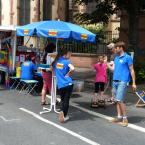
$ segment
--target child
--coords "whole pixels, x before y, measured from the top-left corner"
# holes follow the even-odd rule
[[[99,94],[99,90],[100,92],[101,100],[102,102],[102,97],[104,94],[104,88],[105,84],[107,81],[107,74],[106,72],[107,68],[107,64],[104,62],[105,58],[104,56],[99,56],[98,64],[97,62],[93,67],[94,68],[96,72],[95,83],[95,93],[92,100],[91,107],[98,107],[98,105],[97,101]]]

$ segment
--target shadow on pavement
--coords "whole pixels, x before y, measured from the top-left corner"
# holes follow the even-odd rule
[[[104,109],[103,107],[95,108],[90,107],[91,105],[91,103],[89,102],[73,102],[77,104],[79,104],[77,105],[81,107],[92,111],[98,113],[109,116],[116,116],[116,106],[111,104],[106,104],[106,106]]]
[[[5,103],[0,103],[0,105],[3,105]]]
[[[134,123],[132,124],[137,123],[144,122],[145,124],[145,117],[135,116],[130,116],[132,117],[128,117],[130,123]]]
[[[82,95],[75,93],[74,92],[71,96],[71,99],[76,98],[82,97]]]
[[[73,112],[68,114],[70,115],[70,120],[68,121],[74,121],[83,120],[87,120],[96,121],[96,118],[100,118],[93,115],[91,115],[87,113],[75,108],[76,107],[70,107],[70,112]]]

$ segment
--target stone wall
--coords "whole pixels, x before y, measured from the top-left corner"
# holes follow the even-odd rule
[[[75,67],[88,68],[92,67],[92,64],[95,64],[97,61],[97,55],[89,54],[73,54],[71,58],[71,60]]]

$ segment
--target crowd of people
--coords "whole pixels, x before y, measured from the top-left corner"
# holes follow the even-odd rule
[[[106,84],[108,80],[107,75],[107,69],[109,69],[110,73],[110,78],[112,86],[111,100],[115,102],[117,109],[117,117],[110,121],[113,122],[120,122],[122,126],[127,126],[128,124],[125,101],[126,92],[128,85],[132,77],[132,87],[134,91],[136,90],[135,75],[134,69],[133,66],[133,60],[131,56],[126,53],[126,48],[125,43],[120,41],[115,44],[111,43],[107,46],[111,53],[112,53],[111,57],[109,61],[107,61],[106,56],[100,56],[98,57],[98,61],[97,63],[93,65],[93,69],[96,71],[95,84],[94,94],[92,98],[92,101],[91,106],[94,107],[98,107],[99,102],[103,100],[105,84]],[[41,96],[41,105],[47,105],[46,100],[46,96],[47,90],[50,94],[51,92],[51,88],[52,76],[55,75],[57,80],[57,89],[59,94],[61,98],[61,110],[59,114],[59,120],[62,124],[63,123],[69,119],[68,113],[69,107],[69,101],[73,90],[73,86],[72,73],[75,69],[73,65],[70,60],[71,54],[71,52],[70,52],[65,49],[60,49],[55,57],[56,58],[49,57],[51,56],[50,54],[54,52],[55,47],[56,46],[52,45],[51,46],[47,46],[45,49],[45,53],[43,59],[43,63],[45,64],[49,64],[51,69],[48,71],[44,69],[42,71],[42,76],[43,84],[42,88],[40,87],[42,89]],[[33,63],[30,57],[31,56],[27,56],[26,60],[21,66],[21,78],[24,79],[34,79],[33,76],[34,72],[37,70],[38,63],[37,66]]]

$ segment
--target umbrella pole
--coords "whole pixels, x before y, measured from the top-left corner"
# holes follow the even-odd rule
[[[56,39],[56,53],[58,53],[58,39]]]

